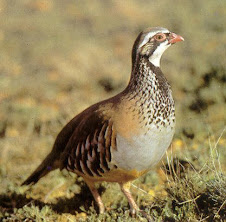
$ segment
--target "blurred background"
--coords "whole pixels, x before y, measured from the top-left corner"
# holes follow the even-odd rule
[[[163,54],[161,69],[171,84],[176,103],[177,121],[177,127],[173,147],[179,155],[187,150],[195,151],[195,157],[200,158],[213,143],[219,145],[219,151],[223,169],[225,170],[225,156],[226,90],[225,86],[226,80],[226,29],[225,25],[226,17],[226,2],[222,0],[213,1],[209,0],[192,0],[188,1],[172,0],[146,0],[114,1],[94,0],[90,1],[74,0],[63,1],[59,0],[0,0],[0,128],[0,189],[1,193],[11,192],[21,188],[16,188],[31,172],[50,150],[56,136],[62,127],[73,117],[85,108],[98,101],[112,96],[124,89],[128,82],[131,70],[131,51],[134,41],[139,33],[145,28],[155,26],[162,26],[184,37],[185,41],[173,46]]]

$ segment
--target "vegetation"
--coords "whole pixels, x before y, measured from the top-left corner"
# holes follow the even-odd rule
[[[50,150],[56,136],[62,127],[74,116],[88,106],[100,100],[114,95],[125,87],[129,78],[131,62],[130,55],[133,42],[139,32],[148,26],[163,26],[185,37],[185,42],[173,46],[164,55],[162,62],[162,69],[172,86],[177,110],[177,128],[174,140],[166,155],[155,169],[133,183],[132,192],[139,206],[156,221],[226,221],[226,162],[225,111],[226,94],[225,87],[226,77],[225,54],[226,32],[225,27],[226,3],[222,1],[199,0],[193,1],[168,0],[152,1],[143,0],[119,1],[29,0],[13,1],[1,0],[0,41],[1,52],[0,57],[0,209],[0,220],[7,221],[147,221],[140,215],[132,219],[129,214],[129,207],[117,184],[102,183],[98,187],[108,211],[104,215],[99,215],[91,194],[81,178],[67,172],[54,171],[40,181],[34,187],[20,187],[21,183],[37,166]]]

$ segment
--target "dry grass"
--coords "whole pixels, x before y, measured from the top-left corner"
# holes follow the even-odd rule
[[[0,209],[0,220],[9,221],[85,221],[146,221],[141,216],[130,218],[127,203],[116,184],[102,184],[99,188],[106,206],[110,209],[105,215],[98,215],[91,195],[82,180],[75,175],[57,171],[52,173],[32,188],[21,187],[20,184],[40,162],[50,150],[56,136],[62,126],[81,110],[102,99],[114,95],[125,87],[130,73],[130,55],[133,42],[139,32],[149,26],[163,26],[185,37],[185,42],[174,46],[165,53],[162,62],[162,69],[171,83],[177,107],[177,128],[174,141],[161,170],[156,169],[134,182],[133,192],[139,205],[157,221],[221,221],[226,220],[225,192],[226,188],[225,175],[226,165],[225,106],[225,78],[226,74],[225,57],[226,31],[224,25],[226,10],[226,4],[222,1],[182,1],[176,0],[170,3],[166,0],[154,1],[139,0],[125,1],[89,1],[31,0],[11,1],[1,0],[0,43],[1,48],[0,61]]]

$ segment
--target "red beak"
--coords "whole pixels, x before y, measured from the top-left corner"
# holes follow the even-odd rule
[[[184,38],[181,36],[174,33],[171,33],[170,36],[169,43],[172,44],[173,44],[180,41],[184,41]]]

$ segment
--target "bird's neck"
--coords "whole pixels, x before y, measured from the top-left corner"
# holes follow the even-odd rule
[[[135,115],[146,127],[152,123],[159,127],[168,125],[169,127],[174,126],[175,117],[174,110],[174,101],[171,92],[170,86],[159,67],[155,67],[146,57],[141,57],[138,63],[134,64],[132,73],[130,81],[127,88],[124,92],[124,97],[133,102],[130,108],[133,112],[134,117],[135,119]],[[141,115],[143,119],[139,119]]]
[[[163,95],[167,95],[170,91],[170,87],[168,82],[164,76],[160,68],[161,67],[157,67],[150,62],[147,56],[140,56],[133,65],[132,70],[130,81],[128,85],[128,88],[132,91],[136,91],[136,92],[148,90],[151,88],[155,91],[160,91]]]

